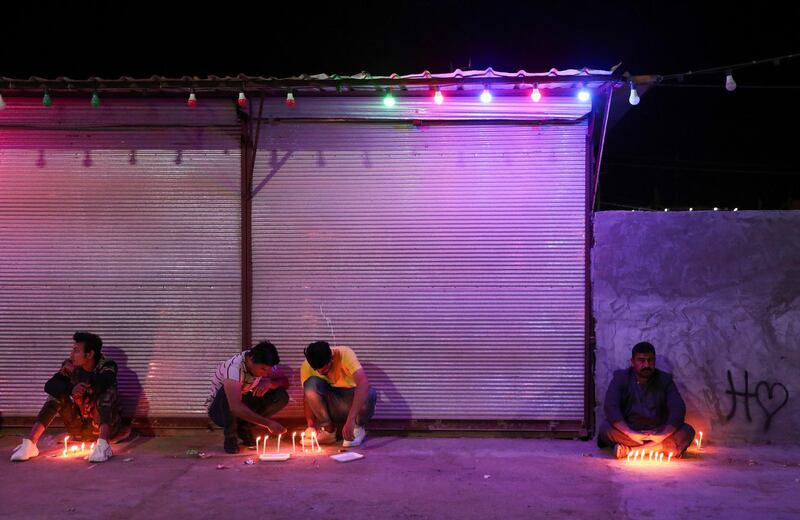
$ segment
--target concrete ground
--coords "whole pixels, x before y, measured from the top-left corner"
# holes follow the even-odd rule
[[[497,518],[642,518],[794,519],[800,518],[800,446],[705,446],[701,452],[668,464],[634,464],[612,459],[590,442],[559,440],[484,438],[371,437],[360,451],[364,459],[342,464],[328,458],[339,449],[329,446],[323,454],[299,454],[289,462],[244,464],[253,451],[233,456],[221,452],[221,434],[213,431],[180,436],[136,439],[116,447],[116,456],[106,463],[92,465],[79,458],[61,459],[60,435],[42,440],[51,447],[36,459],[23,463],[10,463],[8,457],[20,436],[6,432],[0,439],[0,517],[17,519],[40,518],[88,519],[275,518],[289,519],[424,518],[490,519]],[[275,439],[270,439],[270,451],[275,449]],[[281,447],[291,449],[285,438]]]

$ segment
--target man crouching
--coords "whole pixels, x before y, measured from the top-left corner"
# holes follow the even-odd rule
[[[73,336],[73,344],[70,358],[64,361],[60,370],[47,381],[44,388],[48,396],[30,432],[15,449],[11,456],[11,461],[26,461],[40,454],[36,443],[58,413],[73,440],[92,441],[97,438],[97,444],[87,460],[91,462],[105,462],[113,455],[109,440],[121,430],[121,411],[117,391],[117,364],[101,355],[102,341],[98,335],[87,332],[76,332]]]

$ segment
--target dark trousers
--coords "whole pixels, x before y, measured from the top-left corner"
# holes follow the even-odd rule
[[[680,428],[662,443],[663,451],[678,454],[683,453],[692,443],[695,435],[695,431],[689,424],[684,423]],[[598,435],[598,446],[602,448],[615,444],[620,444],[631,447],[637,447],[638,443],[606,422],[600,428]]]
[[[48,397],[37,416],[37,421],[46,428],[51,424],[56,415],[60,416],[68,432],[73,440],[95,440],[99,434],[99,426],[104,423],[109,425],[111,438],[119,431],[122,419],[120,404],[115,386],[102,393],[88,397],[91,401],[89,406],[84,406],[84,410],[89,409],[88,413],[84,414],[79,406],[71,400],[71,396],[67,394],[56,397],[52,396]]]
[[[238,419],[232,414],[224,388],[222,386],[218,391],[208,410],[208,416],[216,425],[223,427],[226,436],[232,436],[245,430],[249,433],[254,425],[248,422]],[[241,396],[242,402],[254,412],[266,418],[273,416],[286,406],[289,400],[288,394],[284,388],[278,388],[266,392],[262,397],[257,397],[249,393]]]
[[[355,388],[344,388],[334,387],[324,380],[313,375],[304,382],[304,398],[313,415],[315,427],[332,431],[331,424],[335,423],[341,425],[346,422],[355,394]],[[364,427],[373,416],[376,404],[377,396],[375,389],[371,387],[367,401],[358,413],[356,420],[357,425]]]

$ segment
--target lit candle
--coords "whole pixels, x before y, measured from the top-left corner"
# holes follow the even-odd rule
[[[630,463],[632,455],[633,455],[634,451],[632,450],[628,452],[627,457],[627,462]]]
[[[292,449],[293,453],[296,452],[295,439],[297,434],[296,430],[292,435]]]
[[[268,438],[269,440],[269,435],[268,435],[266,436],[265,436],[263,449],[262,453],[266,453],[267,444]]]
[[[278,439],[276,453],[280,453],[280,448],[281,438],[282,434],[279,434]]]
[[[703,432],[701,431],[699,432],[699,436],[698,449],[700,449],[701,448],[703,436]]]
[[[85,452],[85,442],[82,442],[80,452],[81,450],[81,453]]]
[[[301,433],[301,447],[303,452],[305,452],[305,445],[304,443],[305,431]]]
[[[73,452],[78,452],[78,447],[75,445],[74,445],[70,447],[70,451]]]
[[[317,436],[316,432],[313,432],[311,436],[311,449],[312,453],[314,451],[314,447],[316,440]]]
[[[671,462],[671,460],[673,456],[673,452],[669,452],[668,457],[668,462]]]
[[[652,462],[654,454],[654,452],[652,449],[649,454],[649,461]]]
[[[664,454],[662,451],[659,455],[659,462],[662,462],[663,464],[663,458]]]
[[[69,436],[66,436],[64,439],[64,445],[63,456],[67,457],[66,456],[68,451],[68,442]]]
[[[258,436],[256,440],[256,446],[257,456],[259,453],[259,448],[261,436]]]
[[[91,443],[90,448],[90,452],[92,452],[94,448],[94,443]]]

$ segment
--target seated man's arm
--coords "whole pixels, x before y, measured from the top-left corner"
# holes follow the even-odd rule
[[[635,431],[629,426],[625,420],[622,408],[622,388],[625,383],[622,378],[615,374],[610,383],[605,396],[604,403],[604,412],[607,420],[613,427],[633,440],[642,444],[644,439],[640,433]]]
[[[353,373],[353,378],[356,384],[354,398],[348,414],[347,420],[342,429],[342,434],[345,440],[352,440],[355,438],[354,429],[356,425],[355,421],[359,412],[366,403],[369,396],[369,381],[363,368],[360,368]]]
[[[677,431],[683,425],[685,418],[686,406],[673,380],[670,381],[665,390],[666,394],[665,398],[667,410],[667,417],[665,425],[659,430],[656,441],[660,442],[668,438]]]
[[[259,415],[244,404],[241,394],[241,384],[238,380],[226,379],[223,382],[223,386],[230,410],[233,415],[238,418],[265,428],[274,434],[281,434],[286,433],[286,428],[277,422]]]
[[[73,386],[70,376],[73,370],[73,366],[71,361],[67,360],[62,365],[62,369],[51,377],[45,384],[44,388],[45,392],[55,398],[59,399],[62,397],[71,395]]]

